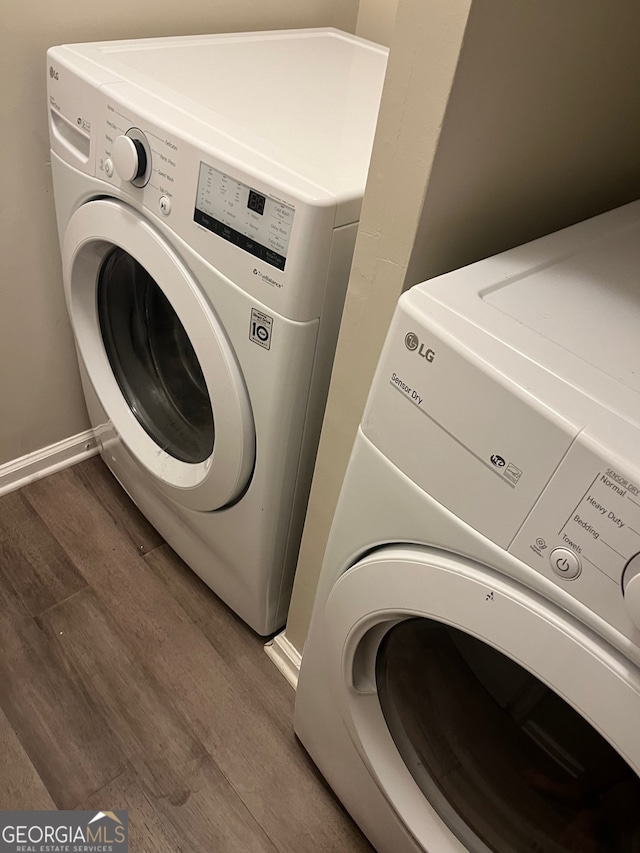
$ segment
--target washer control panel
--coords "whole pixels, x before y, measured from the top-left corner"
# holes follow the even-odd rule
[[[640,530],[640,477],[623,469],[618,461],[606,458],[599,444],[583,434],[566,455],[541,497],[516,536],[508,550],[529,565],[566,587],[569,592],[629,636],[640,639]]]
[[[200,162],[194,217],[194,221],[208,230],[279,270],[285,270],[288,248],[295,211],[292,206],[262,193],[206,163]]]
[[[147,218],[194,268],[203,264],[253,298],[266,314],[277,313],[298,323],[317,319],[324,309],[329,287],[339,297],[346,284],[344,270],[355,232],[355,222],[349,218],[359,210],[358,196],[324,188],[288,160],[281,161],[249,128],[225,119],[224,109],[219,123],[211,120],[210,111],[197,109],[193,103],[176,101],[161,84],[156,91],[145,81],[122,79],[120,72],[75,56],[75,48],[59,47],[49,51],[49,124],[52,151],[60,160],[103,184],[91,188],[91,194],[116,197]],[[349,225],[338,233],[337,225]]]
[[[241,142],[231,150],[228,137],[196,116],[181,113],[173,104],[149,94],[141,104],[139,88],[129,82],[118,81],[100,86],[100,98],[94,96],[93,134],[91,140],[91,160],[86,171],[109,186],[100,192],[111,193],[151,219],[175,245],[176,250],[196,255],[195,265],[204,262],[267,308],[297,322],[315,319],[322,313],[327,287],[336,287],[328,276],[330,263],[343,264],[342,255],[332,253],[336,207],[309,195],[304,181],[284,170]],[[346,232],[338,239],[347,241],[350,232]]]
[[[146,121],[142,130],[140,119],[115,102],[107,98],[105,118],[99,142],[96,167],[97,175],[122,188],[136,188],[144,191],[143,199],[145,206],[167,218],[171,212],[180,148],[178,140],[156,132]]]

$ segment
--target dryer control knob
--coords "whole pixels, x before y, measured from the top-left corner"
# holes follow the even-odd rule
[[[632,557],[628,562],[624,570],[622,578],[622,586],[625,604],[628,613],[634,625],[640,629],[640,553]]]
[[[112,158],[116,173],[123,181],[133,182],[142,177],[145,173],[147,166],[147,156],[144,147],[140,141],[127,135],[120,135],[115,141],[113,148],[113,153]]]

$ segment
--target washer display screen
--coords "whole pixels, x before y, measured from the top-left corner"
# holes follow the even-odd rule
[[[261,193],[201,161],[200,165],[194,221],[213,233],[280,270],[285,270],[290,234],[295,212],[293,207]]]

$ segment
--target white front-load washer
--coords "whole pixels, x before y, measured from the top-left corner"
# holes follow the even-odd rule
[[[296,696],[295,731],[334,790],[380,853],[599,853],[640,849],[640,378],[640,203],[633,204],[413,288],[401,297],[380,360],[345,479],[324,560]]]
[[[52,171],[66,295],[89,413],[103,458],[135,503],[187,563],[259,634],[269,634],[284,624],[370,155],[386,63],[387,50],[336,30],[322,29],[65,45],[48,51],[48,89]]]

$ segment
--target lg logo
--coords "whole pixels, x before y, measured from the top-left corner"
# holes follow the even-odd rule
[[[412,332],[408,332],[405,337],[405,345],[407,349],[413,352],[417,350],[417,354],[430,363],[434,361],[435,355],[434,350],[425,347],[425,345],[421,342],[416,334]]]

